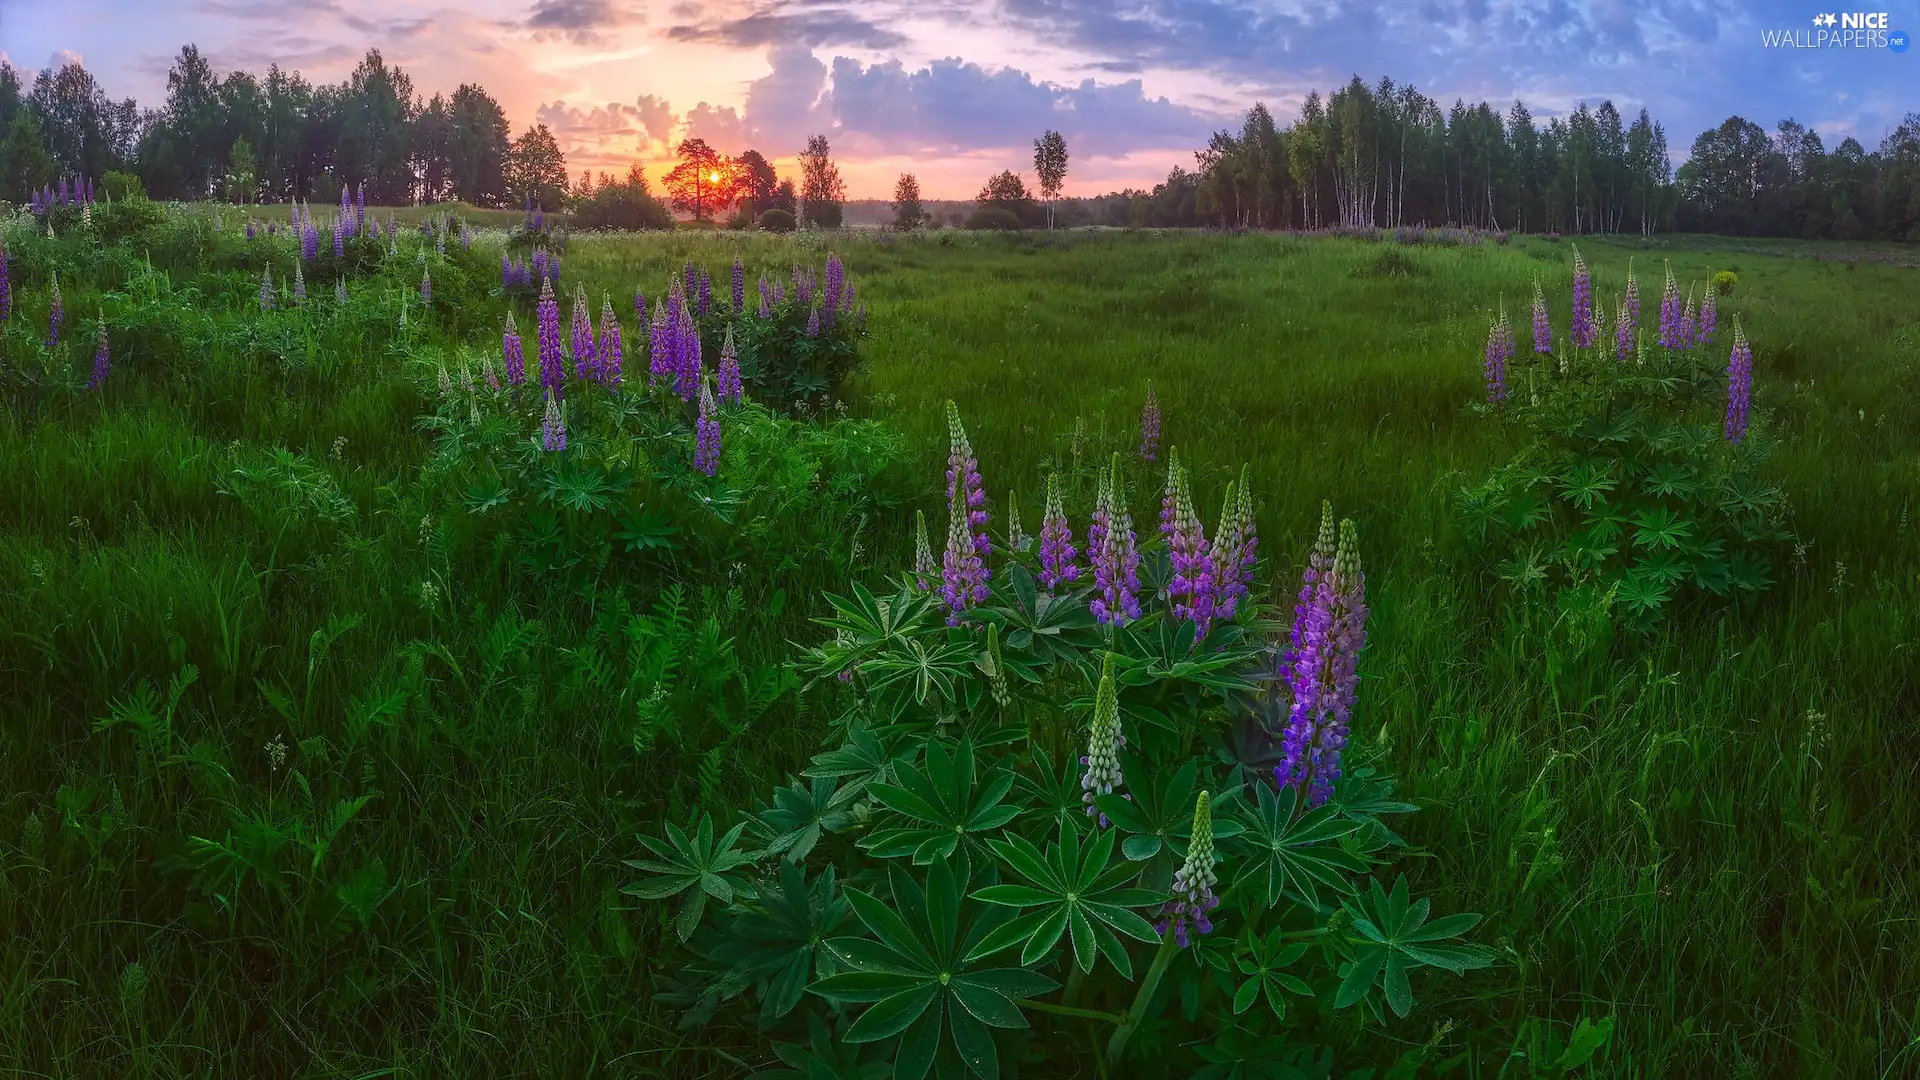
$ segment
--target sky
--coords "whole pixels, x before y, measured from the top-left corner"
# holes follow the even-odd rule
[[[787,174],[808,133],[827,133],[852,198],[886,198],[900,172],[916,172],[926,198],[970,199],[988,176],[1008,167],[1032,177],[1032,139],[1052,127],[1068,139],[1068,196],[1153,185],[1259,99],[1287,124],[1309,91],[1388,76],[1443,102],[1524,99],[1538,120],[1610,98],[1629,118],[1643,105],[1664,125],[1677,159],[1698,133],[1737,113],[1769,129],[1786,117],[1817,129],[1830,147],[1849,134],[1871,149],[1908,111],[1920,111],[1920,50],[1862,47],[1767,48],[1762,31],[1812,33],[1833,0],[1593,0],[971,0],[467,0],[454,7],[441,0],[0,0],[0,58],[31,70],[79,58],[112,96],[160,104],[167,70],[183,44],[196,43],[219,72],[279,64],[317,82],[339,82],[371,46],[407,71],[422,96],[477,81],[502,103],[516,134],[535,121],[553,130],[576,177],[582,168],[619,172],[638,159],[657,180],[681,137],[698,135],[728,154],[756,147]],[[1884,20],[1895,33],[1920,29],[1920,0],[1908,0]]]

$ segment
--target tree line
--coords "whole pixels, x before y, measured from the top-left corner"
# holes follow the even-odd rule
[[[1175,167],[1161,184],[1087,199],[1056,200],[1065,170],[1065,144],[1054,131],[1035,142],[1042,208],[1012,171],[990,179],[976,201],[1027,228],[1041,222],[1256,228],[1385,227],[1419,224],[1562,233],[1696,231],[1751,235],[1920,240],[1920,113],[1912,113],[1871,152],[1850,136],[1829,149],[1820,134],[1790,119],[1768,131],[1737,115],[1695,139],[1686,163],[1672,169],[1666,131],[1643,107],[1630,121],[1610,100],[1539,122],[1522,101],[1504,109],[1457,100],[1450,106],[1386,77],[1371,86],[1357,77],[1327,95],[1310,93],[1298,118],[1283,127],[1262,103],[1253,104],[1238,129],[1216,131],[1190,168]],[[405,72],[372,49],[340,84],[315,84],[275,66],[263,78],[242,70],[219,75],[191,44],[176,57],[159,107],[112,100],[80,63],[41,71],[31,79],[0,62],[0,199],[19,202],[57,177],[130,173],[156,198],[334,201],[342,184],[365,185],[368,200],[385,204],[458,200],[481,206],[631,203],[639,217],[657,222],[664,204],[702,219],[733,210],[735,225],[775,210],[801,223],[835,226],[846,195],[824,135],[810,136],[800,157],[801,185],[780,181],[759,151],[726,157],[699,139],[682,140],[658,201],[636,165],[622,182],[605,173],[570,184],[564,156],[546,125],[533,124],[514,137],[500,103],[474,83],[422,100]],[[899,218],[920,220],[916,184]]]

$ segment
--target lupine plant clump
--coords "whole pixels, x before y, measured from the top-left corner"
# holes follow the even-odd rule
[[[50,290],[48,332],[45,345],[50,349],[58,347],[64,316],[64,307],[57,273],[52,277]]]
[[[1574,262],[1572,293],[1572,311],[1570,335],[1571,344],[1576,348],[1584,349],[1594,347],[1598,336],[1594,309],[1593,285],[1591,273],[1575,246],[1573,250]]]
[[[1750,405],[1752,381],[1752,352],[1737,314],[1734,320],[1734,340],[1727,369],[1728,385],[1724,437],[1728,443],[1739,444],[1745,438]]]
[[[1139,455],[1144,461],[1155,462],[1159,450],[1161,431],[1161,421],[1160,408],[1152,386],[1149,384],[1146,400],[1142,410],[1141,425],[1141,439]]]

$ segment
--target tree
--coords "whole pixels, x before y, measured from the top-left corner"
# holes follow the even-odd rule
[[[701,138],[686,138],[675,149],[679,162],[662,180],[674,209],[693,213],[696,220],[702,220],[731,204],[736,199],[735,166]]]
[[[1050,129],[1034,142],[1036,172],[1039,178],[1041,196],[1048,202],[1048,228],[1053,228],[1053,202],[1060,194],[1067,171],[1068,155],[1065,140],[1059,132]]]
[[[892,205],[894,216],[893,225],[895,229],[905,231],[917,228],[925,219],[918,182],[914,174],[906,173],[899,177],[894,190]]]
[[[447,168],[453,197],[475,206],[507,206],[506,162],[512,146],[510,131],[504,111],[498,102],[478,85],[462,84],[448,102]]]
[[[230,150],[223,186],[226,200],[234,202],[248,202],[256,189],[257,181],[257,161],[252,147],[244,137],[235,140]]]
[[[591,194],[572,209],[571,223],[580,228],[625,230],[672,229],[674,222],[672,214],[662,202],[652,196],[643,169],[634,163],[623,181],[617,181],[603,172]]]
[[[837,228],[841,222],[845,197],[845,186],[831,157],[828,139],[823,135],[810,135],[805,149],[799,156],[802,181],[799,194],[800,204],[800,219],[803,224],[826,228]]]
[[[794,184],[791,179],[783,179],[776,188],[768,208],[782,210],[797,219],[798,201]]]
[[[412,202],[415,180],[410,164],[411,125],[418,110],[410,78],[400,68],[387,66],[379,50],[371,48],[350,76],[341,93],[341,122],[336,178],[344,183],[351,178],[364,178],[368,201],[386,204]]]
[[[0,142],[0,198],[23,202],[54,177],[54,164],[44,145],[38,123],[30,109],[21,108],[16,110]]]
[[[779,181],[774,168],[757,150],[747,149],[734,162],[739,187],[739,196],[748,215],[754,217],[775,205],[776,193]]]
[[[977,211],[994,210],[1003,210],[1011,214],[1023,225],[1038,224],[1031,219],[1037,216],[1038,205],[1026,187],[1021,176],[1009,170],[990,178],[976,197]]]
[[[566,193],[567,177],[565,159],[546,124],[536,124],[514,140],[506,164],[506,184],[509,203],[519,203],[529,200],[542,207],[556,208],[562,205]]]
[[[434,203],[444,201],[452,196],[451,162],[452,121],[449,103],[437,92],[413,120],[410,142],[411,156],[421,203]]]

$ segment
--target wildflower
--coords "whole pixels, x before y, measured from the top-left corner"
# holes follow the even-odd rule
[[[1236,611],[1238,598],[1247,594],[1255,561],[1253,550],[1257,544],[1251,513],[1251,501],[1247,491],[1249,469],[1244,465],[1239,482],[1229,482],[1221,513],[1208,554],[1212,567],[1214,614],[1218,619],[1231,619]]]
[[[0,321],[6,321],[10,318],[12,303],[10,284],[9,255],[3,244],[0,244]]]
[[[946,406],[950,437],[949,465],[946,476],[949,514],[949,536],[943,568],[944,595],[950,610],[949,625],[957,625],[959,613],[987,598],[990,573],[984,562],[991,552],[991,542],[987,529],[989,517],[977,461],[961,422],[956,405],[950,399]]]
[[[306,298],[306,292],[302,264],[296,263],[295,275],[292,287],[293,302],[295,306],[303,305]]]
[[[806,337],[817,338],[821,330],[820,308],[815,307],[809,307],[809,316],[805,330]]]
[[[546,403],[542,426],[542,445],[544,450],[550,452],[560,452],[566,449],[567,437],[564,419],[564,414],[553,389],[549,388],[546,394]]]
[[[758,285],[760,302],[757,314],[760,319],[765,320],[772,318],[769,284],[764,274],[759,278]]]
[[[1574,271],[1572,291],[1573,312],[1571,333],[1573,347],[1578,348],[1592,348],[1597,339],[1596,318],[1594,314],[1591,273],[1577,250],[1574,246]]]
[[[699,271],[698,288],[698,309],[700,317],[704,319],[709,315],[711,307],[711,280],[704,268]]]
[[[544,280],[556,275],[550,275],[548,268],[549,256],[544,248],[536,248],[530,256],[531,274]]]
[[[636,317],[636,324],[641,327],[647,327],[649,323],[646,304],[642,290],[636,288],[634,296],[634,306]]]
[[[1702,299],[1693,326],[1693,340],[1695,345],[1712,345],[1717,317],[1717,307],[1716,292],[1710,281],[1703,291]]]
[[[97,346],[89,386],[89,390],[99,390],[103,385],[109,372],[109,346],[106,326],[103,318],[99,323],[97,339]]]
[[[1738,445],[1745,437],[1750,403],[1752,372],[1752,353],[1737,313],[1734,318],[1734,340],[1728,366],[1728,394],[1724,432],[1727,442]]]
[[[1614,340],[1616,361],[1621,363],[1625,362],[1634,345],[1634,335],[1633,316],[1624,300],[1616,315]]]
[[[49,329],[46,344],[49,349],[57,347],[64,316],[63,301],[58,282],[57,272],[52,277],[49,317]]]
[[[355,202],[355,230],[356,234],[364,233],[365,229],[366,208],[364,182],[356,187]]]
[[[429,271],[423,270],[423,274],[419,288],[423,306],[430,306],[432,302],[432,285]]]
[[[501,277],[503,288],[511,288],[515,282],[515,269],[514,262],[504,250],[501,256]]]
[[[1161,430],[1161,420],[1160,407],[1150,382],[1141,418],[1141,440],[1139,455],[1147,462],[1155,461],[1160,444]]]
[[[1026,538],[1020,516],[1017,489],[1010,489],[1008,501],[1008,546],[1011,551],[1024,550]],[[844,402],[839,402],[839,407],[844,411]]]
[[[1176,511],[1177,489],[1180,469],[1177,446],[1169,448],[1169,461],[1162,496],[1158,530],[1160,536],[1165,540],[1170,540],[1173,532]]]
[[[537,305],[537,350],[543,391],[557,395],[564,379],[563,357],[560,333],[558,304],[549,281],[543,280],[542,289]]]
[[[1172,576],[1165,591],[1173,616],[1194,623],[1196,640],[1203,639],[1211,627],[1214,615],[1214,564],[1201,523],[1194,511],[1187,470],[1181,469],[1175,479],[1175,502],[1173,528],[1169,536],[1169,550]]]
[[[601,383],[610,388],[617,387],[621,380],[623,360],[623,344],[620,327],[611,306],[610,295],[603,293],[603,306],[601,318],[601,336],[598,346],[599,369],[598,373]]]
[[[698,391],[703,371],[700,336],[693,315],[683,297],[678,305],[678,351],[675,386],[677,392],[683,400],[691,401]]]
[[[683,286],[682,295],[690,297],[697,296],[698,288],[698,271],[690,260],[683,264]]]
[[[1505,384],[1506,374],[1506,354],[1502,323],[1504,319],[1504,309],[1500,316],[1491,321],[1488,341],[1485,350],[1484,369],[1487,399],[1490,404],[1497,404],[1506,400],[1508,396]]]
[[[1684,347],[1686,340],[1686,327],[1683,318],[1682,303],[1669,261],[1667,266],[1666,279],[1660,305],[1660,320],[1658,334],[1658,343],[1664,349],[1672,350]]]
[[[709,477],[716,475],[721,447],[721,429],[711,383],[702,379],[699,396],[699,414],[696,426],[696,444],[693,467]]]
[[[344,257],[344,236],[342,219],[336,218],[331,227],[334,254],[336,258]]]
[[[482,361],[482,371],[484,379],[490,390],[496,392],[501,389],[501,385],[496,368],[493,364],[490,357],[484,357]]]
[[[1079,759],[1083,769],[1081,780],[1085,813],[1096,818],[1101,829],[1110,826],[1109,818],[1094,805],[1097,797],[1113,793],[1123,787],[1124,781],[1119,754],[1126,741],[1121,728],[1112,652],[1108,653],[1103,660],[1088,737],[1087,753]]]
[[[998,624],[989,623],[987,629],[986,672],[990,694],[998,707],[1004,710],[1011,706],[1012,698],[1004,666],[1000,644]]]
[[[744,265],[737,256],[731,268],[731,288],[732,310],[736,318],[744,312]]]
[[[1623,308],[1626,312],[1626,318],[1632,333],[1637,333],[1639,325],[1640,307],[1640,299],[1637,280],[1633,271],[1632,260],[1630,256],[1627,274],[1627,284],[1623,299]]]
[[[334,298],[337,305],[343,306],[348,303],[349,297],[348,289],[344,277],[337,279]]]
[[[525,376],[524,351],[512,313],[509,311],[503,336],[503,362],[509,384],[516,386],[524,384]]]
[[[914,571],[916,589],[920,591],[930,591],[937,570],[931,550],[923,511],[916,510],[916,541]]]
[[[1696,336],[1696,322],[1697,318],[1692,286],[1688,287],[1684,310],[1680,320],[1678,335],[1680,348],[1687,348],[1697,343]]]
[[[1279,784],[1307,784],[1309,806],[1325,803],[1341,775],[1340,761],[1357,692],[1357,660],[1365,644],[1365,624],[1368,614],[1357,546],[1357,530],[1350,520],[1341,522],[1338,544],[1329,563],[1325,555],[1332,544],[1331,508],[1324,504],[1321,531],[1309,565],[1309,585],[1302,590],[1303,605],[1297,607],[1294,641],[1289,653],[1293,707],[1283,745],[1283,763],[1275,769]],[[1317,581],[1311,580],[1317,568],[1321,570]]]
[[[274,310],[275,306],[275,288],[269,266],[263,266],[258,298],[259,310],[264,311]]]
[[[1214,929],[1208,914],[1221,903],[1215,893],[1217,857],[1214,841],[1209,792],[1203,791],[1197,794],[1192,828],[1186,857],[1171,883],[1172,898],[1162,912],[1163,917],[1156,927],[1164,938],[1170,932],[1181,949],[1190,944],[1189,929],[1204,936]]]
[[[1092,552],[1095,592],[1089,606],[1097,621],[1104,625],[1122,626],[1140,617],[1137,542],[1126,500],[1119,453],[1113,455],[1110,474],[1103,481],[1101,493],[1103,524],[1100,546]]]
[[[831,327],[843,298],[844,283],[844,267],[836,253],[828,253],[825,266],[826,281],[822,299],[822,315],[824,325]]]
[[[717,377],[717,393],[721,401],[737,406],[743,401],[743,391],[739,361],[734,340],[733,325],[729,323],[724,337]]]
[[[674,360],[673,342],[669,338],[668,308],[663,302],[655,308],[650,328],[649,345],[650,352],[649,387],[666,382],[673,374]]]
[[[1312,737],[1319,684],[1313,674],[1325,629],[1319,597],[1335,553],[1335,525],[1331,503],[1323,500],[1322,515],[1316,540],[1310,551],[1297,601],[1288,644],[1280,657],[1287,670],[1292,699],[1290,721],[1283,743],[1283,762],[1275,769],[1278,783],[1283,786],[1299,783],[1305,776],[1307,749]]]
[[[1552,351],[1550,323],[1545,300],[1538,278],[1536,278],[1533,287],[1532,317],[1533,335],[1533,349],[1536,354],[1546,354]]]

